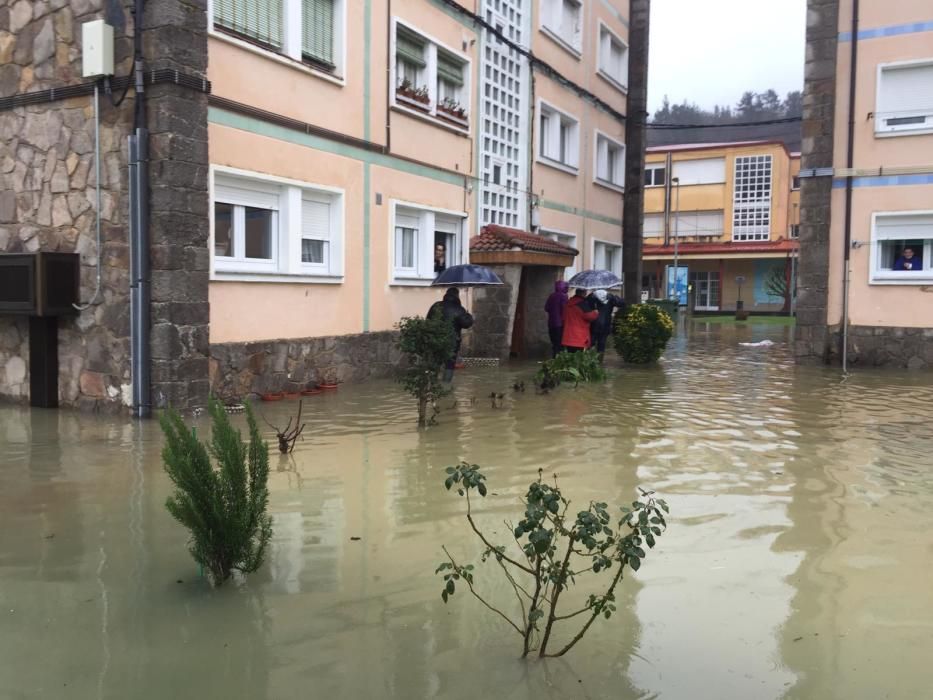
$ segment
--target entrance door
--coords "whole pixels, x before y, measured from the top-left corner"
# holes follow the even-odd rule
[[[526,311],[525,306],[527,294],[528,277],[529,269],[523,266],[521,273],[519,288],[517,297],[515,314],[510,347],[510,358],[525,358],[525,339]]]
[[[720,281],[718,271],[697,271],[692,274],[695,293],[695,301],[694,310],[711,311],[719,310],[720,300]]]

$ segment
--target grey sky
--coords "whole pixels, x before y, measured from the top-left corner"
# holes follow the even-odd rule
[[[773,87],[782,97],[789,91],[802,89],[803,77],[805,26],[805,0],[652,0],[649,70],[649,111],[653,112],[661,103],[666,93],[674,104],[686,100],[707,108],[720,104],[734,105],[745,90],[760,92]]]

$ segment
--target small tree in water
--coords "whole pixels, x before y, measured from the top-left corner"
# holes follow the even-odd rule
[[[452,357],[456,343],[456,338],[451,323],[443,318],[430,318],[412,317],[401,319],[398,325],[399,332],[398,347],[405,356],[405,367],[399,372],[398,380],[410,394],[418,400],[418,425],[425,426],[434,422],[437,400],[451,392],[442,382],[442,371],[446,362]],[[432,416],[428,417],[428,406],[433,408]]]
[[[640,497],[628,507],[622,507],[617,520],[610,516],[606,503],[591,502],[574,516],[568,516],[570,501],[563,496],[555,476],[553,485],[543,481],[541,469],[538,480],[530,484],[523,499],[524,517],[515,525],[508,523],[519,554],[513,555],[506,546],[491,542],[475,523],[471,509],[471,492],[475,491],[483,498],[487,493],[485,478],[478,466],[463,462],[447,469],[446,489],[455,488],[466,500],[466,518],[472,530],[485,546],[480,562],[495,561],[508,583],[518,603],[517,614],[508,615],[483,597],[474,587],[474,565],[460,565],[444,546],[448,560],[437,567],[435,574],[443,574],[445,582],[441,595],[445,604],[456,591],[457,582],[465,583],[470,593],[488,609],[503,619],[522,638],[523,658],[536,649],[539,657],[562,656],[577,644],[600,615],[608,619],[615,610],[615,590],[627,566],[637,571],[646,555],[643,545],[652,548],[666,528],[667,504],[649,491],[640,490]],[[602,594],[590,596],[567,613],[559,613],[566,601],[563,595],[581,576],[600,576],[609,577]],[[557,625],[580,616],[583,625],[553,653],[548,652]]]
[[[159,418],[166,440],[162,453],[165,469],[177,489],[165,502],[168,512],[191,532],[189,549],[194,559],[208,571],[213,585],[219,586],[230,577],[233,570],[249,573],[256,570],[262,563],[266,547],[272,535],[272,520],[266,513],[268,502],[268,446],[261,438],[251,407],[245,404],[249,431],[249,445],[244,443],[239,432],[233,428],[222,404],[212,397],[208,409],[213,422],[211,440],[208,446],[199,440],[193,428],[189,429],[177,412],[169,410]],[[218,463],[217,469],[211,464],[211,455]]]

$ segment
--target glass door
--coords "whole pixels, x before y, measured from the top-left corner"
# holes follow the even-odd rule
[[[711,311],[719,310],[720,296],[720,281],[718,272],[699,271],[692,273],[695,294],[695,299],[694,310]]]

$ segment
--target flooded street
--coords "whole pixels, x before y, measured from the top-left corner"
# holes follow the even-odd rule
[[[659,368],[615,368],[606,386],[562,388],[547,397],[508,390],[515,380],[530,382],[533,364],[463,371],[456,377],[456,396],[445,400],[438,427],[418,432],[414,402],[389,380],[306,398],[307,426],[292,458],[271,454],[270,505],[276,534],[265,565],[245,580],[211,591],[186,550],[186,533],[163,508],[171,486],[161,467],[159,425],[73,413],[0,407],[0,698],[711,698],[928,698],[933,648],[933,375],[860,369],[843,382],[837,369],[793,366],[787,327],[695,323],[679,331]],[[463,561],[482,550],[467,528],[461,499],[443,489],[444,468],[462,459],[483,465],[493,494],[478,505],[479,520],[504,540],[503,518],[518,518],[516,500],[541,468],[559,474],[564,493],[581,506],[592,498],[618,505],[632,500],[637,486],[654,488],[671,504],[670,528],[637,574],[625,575],[614,618],[600,621],[568,656],[543,662],[521,662],[519,636],[460,591],[444,606],[435,570],[446,546]],[[507,608],[511,594],[490,568],[481,568],[476,584]],[[283,426],[296,401],[258,406],[269,421]],[[504,408],[494,409],[485,398],[492,390],[508,392]],[[774,340],[768,348],[741,347],[738,341]]]

